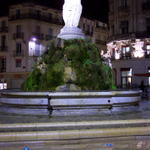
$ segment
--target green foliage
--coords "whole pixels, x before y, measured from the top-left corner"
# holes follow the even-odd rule
[[[35,67],[23,85],[23,89],[27,91],[38,91],[55,90],[57,86],[59,86],[65,84],[64,81],[64,73],[65,67],[69,65],[75,71],[76,75],[76,79],[74,82],[77,86],[81,87],[82,90],[104,90],[113,89],[114,87],[112,76],[111,68],[103,62],[102,58],[100,57],[100,53],[97,47],[93,43],[83,40],[66,40],[68,41],[64,41],[64,45],[63,48],[58,47],[53,43],[49,46],[45,54],[43,54]]]

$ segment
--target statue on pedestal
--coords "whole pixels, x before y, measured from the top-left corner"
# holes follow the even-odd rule
[[[65,24],[66,27],[76,27],[78,26],[82,11],[82,9],[81,0],[65,0],[63,7],[63,17]]]
[[[59,33],[58,38],[65,39],[65,40],[72,39],[84,39],[85,37],[81,29],[78,28],[78,26],[80,19],[82,11],[82,9],[81,0],[64,0],[63,11],[63,19],[65,23],[65,25],[61,30],[60,35]]]

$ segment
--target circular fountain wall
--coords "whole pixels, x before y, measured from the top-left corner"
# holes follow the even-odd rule
[[[124,107],[132,105],[137,105],[140,100],[140,91],[105,91],[101,92],[5,92],[1,93],[0,104],[0,108],[1,107],[0,111],[9,113],[22,114],[47,115],[49,114],[53,116],[54,115],[73,115],[88,114],[88,115],[93,112],[97,113],[105,109],[113,109],[119,107]]]

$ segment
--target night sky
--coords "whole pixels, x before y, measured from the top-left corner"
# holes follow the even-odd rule
[[[108,18],[108,3],[107,1],[109,0],[82,0],[83,10],[83,16],[84,16],[91,19],[97,19],[104,22],[107,22]],[[56,8],[61,10],[62,8],[62,6],[64,2],[64,0],[1,0],[0,11],[0,15],[5,15],[8,9],[8,5],[17,3],[26,2],[35,2],[40,4],[45,5],[52,8]]]

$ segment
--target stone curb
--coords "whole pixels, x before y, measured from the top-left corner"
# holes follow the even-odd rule
[[[11,128],[30,128],[47,127],[63,127],[80,126],[94,126],[115,125],[123,125],[140,124],[146,124],[150,123],[150,119],[138,119],[134,120],[121,120],[105,121],[89,121],[67,122],[57,122],[41,123],[24,123],[8,124],[0,124],[0,127],[1,129],[6,128],[4,129]]]
[[[64,140],[77,139],[90,138],[94,138],[117,137],[136,136],[150,135],[150,127],[130,127],[128,128],[117,128],[99,129],[92,129],[78,130],[74,130],[52,131],[48,131],[24,132],[16,132],[10,133],[12,132],[6,133],[0,133],[0,142],[4,142],[25,141],[30,141],[49,140]]]

